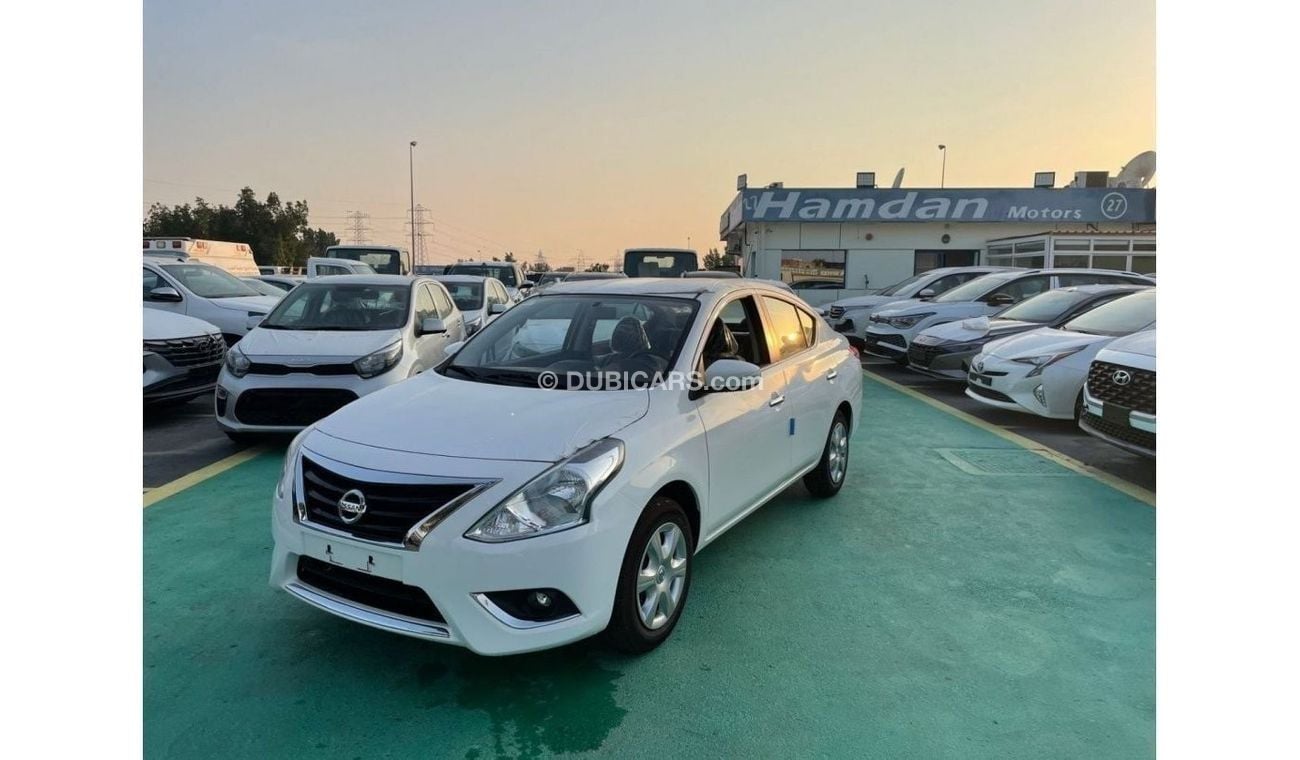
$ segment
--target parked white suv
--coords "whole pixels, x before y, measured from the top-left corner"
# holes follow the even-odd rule
[[[834,496],[846,480],[850,436],[860,418],[861,368],[849,345],[804,304],[777,287],[752,280],[632,279],[558,284],[514,307],[478,332],[444,366],[349,404],[292,441],[273,502],[272,585],[329,613],[372,627],[497,655],[552,648],[608,630],[613,643],[630,652],[646,652],[669,637],[686,603],[697,551],[799,479],[816,496]],[[544,347],[520,337],[539,332],[559,337]],[[703,376],[699,386],[679,381]]]
[[[1149,457],[1156,457],[1156,330],[1149,330],[1118,339],[1099,352],[1090,366],[1084,388],[1084,412],[1079,421],[1080,428],[1090,434],[1127,451]]]
[[[849,336],[850,341],[860,346],[866,329],[870,313],[896,301],[913,299],[930,300],[966,282],[994,272],[1006,270],[1006,267],[971,266],[937,268],[918,274],[871,294],[847,298],[832,302],[823,308],[825,315],[834,329]]]
[[[1099,284],[1123,284],[1154,285],[1153,281],[1140,275],[1110,270],[1078,269],[1016,269],[989,274],[972,280],[928,301],[915,300],[891,303],[871,314],[864,336],[864,350],[873,355],[892,358],[901,364],[907,364],[907,352],[914,337],[929,327],[968,318],[990,315],[1032,296],[1060,287]]]
[[[187,315],[215,325],[221,332],[228,345],[233,345],[275,307],[280,299],[260,294],[238,278],[217,267],[178,257],[148,256],[143,259],[143,302],[145,307]]]
[[[444,287],[428,278],[399,275],[340,275],[314,278],[291,290],[263,322],[228,352],[215,395],[216,418],[221,429],[234,439],[265,433],[296,432],[359,397],[391,385],[439,364],[445,357],[448,346],[464,339],[463,318]]]

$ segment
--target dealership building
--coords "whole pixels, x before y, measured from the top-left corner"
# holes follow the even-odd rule
[[[778,183],[764,188],[746,188],[742,175],[739,192],[720,219],[720,238],[746,275],[785,281],[798,289],[811,303],[821,303],[882,288],[935,267],[983,264],[1022,267],[1089,267],[1149,273],[1156,272],[1155,189],[1121,187],[1099,186],[1011,188],[878,188],[860,175],[858,188],[785,188]]]

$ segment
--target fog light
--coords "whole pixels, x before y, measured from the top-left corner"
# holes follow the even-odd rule
[[[558,620],[579,614],[577,607],[569,597],[557,589],[551,588],[490,592],[476,595],[488,599],[496,608],[486,605],[490,612],[509,625],[544,623]]]
[[[1044,387],[1040,384],[1033,389],[1033,394],[1036,399],[1042,406],[1046,407],[1047,403],[1045,397]]]
[[[530,596],[529,602],[534,606],[543,609],[547,609],[551,607],[552,603],[551,597],[543,591],[534,591]]]

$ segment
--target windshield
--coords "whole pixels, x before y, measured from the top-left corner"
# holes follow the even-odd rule
[[[1067,290],[1057,290],[1046,292],[1029,298],[997,314],[997,318],[1023,321],[1043,324],[1052,322],[1092,297],[1090,294]]]
[[[1156,322],[1156,295],[1154,290],[1146,290],[1104,304],[1066,323],[1062,329],[1096,335],[1119,336],[1126,335],[1146,329]]]
[[[459,311],[474,311],[482,309],[484,289],[482,282],[461,282],[440,280],[441,284],[447,289]]]
[[[898,295],[909,286],[925,277],[926,273],[915,275],[877,292],[876,294],[885,296]]]
[[[269,283],[264,281],[250,278],[241,278],[241,280],[262,295],[267,295],[277,297],[284,295],[284,290]]]
[[[216,267],[202,264],[168,264],[163,266],[167,273],[179,281],[185,289],[200,297],[213,299],[254,296],[260,295],[256,290],[236,277]]]
[[[525,300],[479,331],[441,371],[444,375],[481,382],[549,388],[575,389],[593,386],[578,378],[615,375],[623,379],[622,388],[647,386],[658,374],[666,372],[676,360],[699,304],[694,300],[633,295],[629,296],[571,295],[545,295]]]
[[[629,277],[680,277],[684,272],[698,270],[696,254],[685,252],[659,251],[630,251],[625,253],[624,264],[624,273]]]
[[[954,288],[933,299],[932,302],[954,302],[973,301],[996,288],[1023,274],[1024,273],[1011,273],[1009,274],[992,274],[978,277]]]
[[[487,264],[454,264],[447,269],[446,274],[462,274],[496,278],[509,288],[517,288],[519,283],[515,275],[514,266],[506,264],[497,265]]]
[[[329,258],[336,258],[362,262],[370,266],[377,274],[404,274],[401,270],[401,257],[399,251],[390,249],[340,248],[328,248],[325,255]]]
[[[411,285],[406,284],[384,285],[371,285],[336,283],[309,283],[301,285],[290,291],[270,314],[260,323],[260,327],[271,329],[349,331],[388,330],[400,328],[406,324]]]

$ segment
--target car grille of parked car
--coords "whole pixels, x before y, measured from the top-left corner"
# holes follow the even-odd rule
[[[248,389],[238,396],[234,412],[237,420],[247,425],[280,426],[307,426],[332,413],[358,397],[353,391],[338,389],[295,388]]]
[[[165,340],[143,340],[143,351],[159,354],[175,367],[190,367],[219,362],[223,359],[227,344],[220,335],[204,335],[199,337]]]
[[[1005,394],[998,391],[987,388],[974,383],[968,383],[968,388],[974,393],[979,396],[1000,402],[1011,403],[1015,403],[1014,399]]]
[[[1144,449],[1154,452],[1156,448],[1156,435],[1150,432],[1107,420],[1099,416],[1085,412],[1081,417],[1081,423],[1086,427],[1111,438],[1132,444]]]
[[[387,612],[421,620],[445,623],[445,619],[426,593],[420,588],[326,562],[307,556],[300,556],[297,565],[297,575],[300,581],[316,589],[362,605]]]
[[[303,499],[307,510],[307,521],[347,533],[359,539],[401,544],[411,529],[440,507],[475,487],[474,483],[434,483],[412,484],[376,483],[352,479],[329,470],[304,456],[302,462]],[[345,523],[339,513],[338,503],[343,495],[354,489],[363,494],[366,507],[359,519],[351,524]]]
[[[919,345],[914,342],[909,346],[907,357],[909,362],[918,366],[928,368],[936,356],[942,352],[939,346],[931,345]]]
[[[842,318],[846,310],[844,306],[831,306],[828,310],[828,316],[833,319],[838,319]]]
[[[869,334],[866,338],[867,344],[882,344],[893,345],[902,348],[907,347],[907,343],[903,335],[894,333],[881,335]]]
[[[325,376],[355,375],[356,371],[354,365],[350,363],[330,363],[305,366],[293,366],[285,364],[252,362],[249,367],[248,374],[281,376],[296,373],[302,373]]]
[[[1094,361],[1090,368],[1087,380],[1088,393],[1096,400],[1149,414],[1156,414],[1156,372],[1133,368],[1101,361]],[[1127,373],[1129,380],[1126,384],[1120,385],[1115,382],[1115,373]]]

